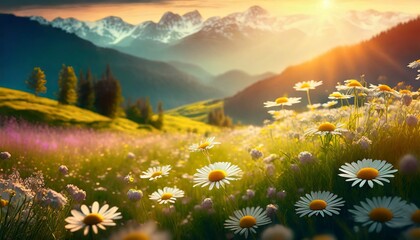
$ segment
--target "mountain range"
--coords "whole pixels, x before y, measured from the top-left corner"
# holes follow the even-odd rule
[[[41,17],[35,16],[30,19],[61,29],[90,41],[99,46],[107,47],[148,59],[164,61],[178,61],[201,66],[213,74],[218,74],[235,69],[257,74],[269,71],[279,72],[290,64],[294,64],[315,56],[335,46],[346,44],[352,44],[368,38],[390,27],[413,18],[410,14],[391,12],[379,12],[374,10],[360,11],[351,11],[343,13],[327,13],[323,15],[294,15],[278,17],[271,16],[268,11],[258,6],[253,6],[243,12],[233,13],[223,17],[211,17],[205,20],[197,10],[181,15],[171,12],[166,12],[158,22],[148,21],[136,25],[125,22],[121,18],[111,16],[92,22],[78,20],[74,18],[56,18],[50,22]]]
[[[22,90],[27,90],[25,82],[33,68],[37,66],[45,71],[47,78],[47,97],[54,98],[58,88],[58,75],[62,64],[73,66],[76,72],[90,68],[97,79],[104,72],[106,64],[109,64],[114,74],[120,80],[124,98],[134,100],[139,97],[150,97],[151,102],[155,104],[159,101],[163,101],[165,108],[170,108],[200,100],[219,97],[224,94],[212,87],[206,86],[194,77],[181,71],[167,63],[143,59],[119,52],[115,50],[99,47],[74,35],[50,26],[40,24],[27,18],[6,14],[0,14],[0,86]]]
[[[292,88],[296,82],[312,80],[323,81],[323,84],[312,91],[312,103],[322,103],[327,101],[328,94],[335,90],[336,82],[342,82],[347,79],[360,79],[360,75],[365,75],[365,81],[374,84],[387,84],[393,87],[399,82],[403,81],[413,86],[415,90],[420,87],[420,81],[414,80],[417,72],[407,68],[407,64],[419,58],[420,48],[420,34],[414,34],[420,32],[420,17],[405,23],[401,24],[359,44],[335,48],[313,59],[287,68],[280,74],[258,82],[245,89],[232,97],[225,99],[225,110],[228,115],[244,123],[252,123],[261,124],[264,119],[271,119],[267,113],[268,109],[263,107],[263,102],[272,100],[286,95],[290,97],[302,97],[302,103],[296,106],[303,107],[307,105],[305,92],[297,92]]]

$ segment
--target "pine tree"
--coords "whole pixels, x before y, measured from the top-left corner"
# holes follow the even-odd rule
[[[214,110],[208,113],[208,122],[211,126],[212,125],[223,127],[231,127],[233,126],[233,122],[231,118],[225,115],[224,110],[223,108],[217,108],[219,109],[214,109]]]
[[[29,89],[34,91],[34,95],[38,97],[39,93],[46,93],[47,89],[45,85],[47,81],[46,82],[46,77],[44,72],[39,67],[35,67],[32,72],[27,81],[26,80],[26,84]]]
[[[95,87],[95,106],[98,112],[103,115],[113,118],[117,117],[118,113],[120,109],[120,105],[123,101],[122,97],[121,88],[119,81],[113,76],[109,65],[107,65],[105,73],[100,81],[96,82]]]
[[[95,92],[92,74],[90,69],[86,72],[86,76],[85,78],[82,71],[81,71],[79,79],[78,98],[79,96],[79,106],[86,109],[92,110],[94,109],[95,99]]]
[[[153,126],[158,129],[162,129],[164,122],[163,106],[162,101],[161,103],[159,100],[157,109],[158,115],[158,117],[155,122],[154,120]]]
[[[58,102],[62,104],[74,105],[77,101],[77,80],[78,80],[75,74],[73,67],[69,66],[67,66],[63,64],[61,70],[59,74],[59,79],[58,81],[59,83]]]
[[[133,104],[129,101],[125,110],[127,119],[129,119],[137,123],[142,123],[141,110],[140,108],[141,104],[141,100],[139,99]]]
[[[144,105],[141,108],[141,115],[145,124],[151,124],[153,115],[154,115],[152,106],[151,105],[149,97],[147,97],[145,103],[144,101]]]

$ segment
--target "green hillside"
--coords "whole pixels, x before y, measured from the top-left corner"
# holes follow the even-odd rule
[[[207,101],[202,101],[182,106],[166,111],[165,113],[172,116],[177,116],[175,117],[181,116],[197,121],[203,122],[207,122],[208,114],[208,113],[214,109],[221,108],[225,105],[223,100],[205,100]]]
[[[125,118],[121,118],[111,119],[91,111],[79,108],[75,106],[64,105],[60,105],[57,101],[42,97],[36,97],[32,94],[16,90],[4,88],[0,88],[0,116],[11,116],[24,119],[28,121],[35,122],[46,123],[50,125],[61,126],[69,126],[86,127],[96,129],[105,129],[137,133],[137,132],[158,131],[147,125],[140,125]],[[171,132],[174,131],[191,131],[194,129],[198,132],[215,131],[215,128],[204,123],[195,121],[184,117],[168,116],[164,116],[165,125],[163,130]]]

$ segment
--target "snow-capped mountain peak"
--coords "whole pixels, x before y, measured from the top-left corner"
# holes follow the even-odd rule
[[[180,22],[182,21],[182,17],[179,15],[172,12],[166,12],[161,18],[158,23],[158,25],[168,27],[172,27],[176,25]]]
[[[308,15],[303,14],[277,17],[271,16],[268,11],[259,6],[251,6],[246,11],[233,13],[223,17],[211,17],[205,20],[197,9],[182,15],[171,12],[164,13],[158,22],[148,21],[135,25],[129,24],[119,17],[111,16],[92,22],[78,20],[74,18],[57,18],[50,22],[41,17],[32,17],[30,18],[43,24],[48,24],[79,36],[101,46],[128,45],[134,40],[144,41],[154,41],[166,44],[171,44],[199,32],[205,36],[213,38],[224,38],[230,39],[247,37],[252,38],[257,34],[275,34],[290,30],[303,32],[309,36],[324,36],[326,32],[337,33],[345,37],[347,32],[351,31],[360,33],[363,38],[395,25],[412,17],[408,14],[389,12],[379,12],[375,10],[357,11],[350,11],[346,13],[326,16]]]
[[[198,10],[196,10],[189,12],[184,14],[184,15],[181,17],[187,21],[191,22],[193,24],[201,24],[203,21],[202,15],[200,14]]]

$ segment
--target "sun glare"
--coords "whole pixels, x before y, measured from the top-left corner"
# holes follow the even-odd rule
[[[323,0],[322,5],[324,9],[328,9],[331,8],[331,4],[332,6],[331,0]]]

